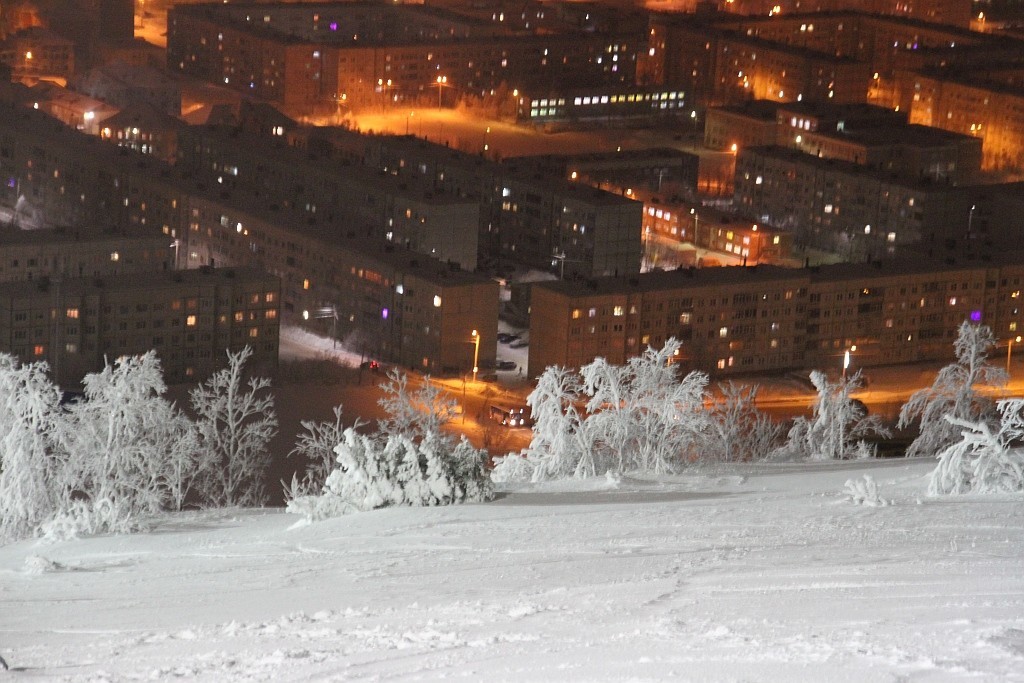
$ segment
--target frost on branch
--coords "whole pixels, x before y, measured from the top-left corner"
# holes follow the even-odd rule
[[[536,387],[527,400],[534,422],[532,442],[520,455],[510,454],[498,462],[492,476],[496,482],[527,478],[537,481],[570,477],[588,477],[612,471],[668,472],[705,455],[711,446],[712,425],[705,404],[708,376],[700,372],[691,372],[680,379],[676,360],[680,347],[678,340],[669,339],[661,350],[651,349],[618,367],[600,357],[581,369],[578,375],[562,367],[548,367],[538,380]]]
[[[876,483],[870,475],[865,474],[861,479],[850,479],[845,482],[845,493],[853,504],[869,506],[888,506],[889,502],[879,496]]]
[[[874,434],[888,438],[889,433],[877,416],[868,416],[862,403],[852,398],[851,394],[862,387],[860,372],[833,384],[822,371],[815,370],[810,373],[810,380],[818,391],[810,421],[804,417],[796,418],[788,436],[788,443],[782,448],[787,454],[817,460],[827,460],[871,457],[874,453],[873,447],[863,440],[866,436]]]
[[[22,365],[12,356],[0,353],[0,543],[32,535],[43,521],[53,514],[59,505],[59,494],[55,486],[59,461],[53,457],[53,431],[59,411],[60,391],[48,379],[48,366],[44,363]]]
[[[227,352],[228,366],[212,375],[204,384],[193,389],[190,395],[192,407],[197,416],[196,425],[200,449],[204,456],[205,475],[202,481],[202,489],[207,501],[218,506],[262,504],[265,498],[264,479],[270,462],[269,443],[276,433],[278,424],[273,399],[269,392],[270,380],[253,376],[244,383],[243,368],[253,351],[247,346],[239,352]]]
[[[484,469],[486,454],[475,448],[463,437],[456,439],[442,430],[453,414],[454,402],[426,378],[423,388],[410,393],[406,376],[393,373],[381,405],[389,412],[375,435],[362,435],[352,428],[345,429],[334,449],[338,467],[327,476],[321,495],[302,495],[295,482],[287,510],[314,521],[347,513],[400,505],[421,506],[445,505],[490,500],[493,496],[493,487]]]
[[[190,487],[196,470],[195,443],[190,423],[163,395],[166,390],[159,361],[153,351],[142,355],[122,357],[99,372],[86,375],[83,381],[85,398],[71,405],[57,423],[56,436],[63,461],[58,482],[61,491],[60,514],[64,524],[79,524],[81,532],[94,533],[102,531],[127,532],[138,528],[141,518],[169,507],[180,507]],[[72,505],[72,491],[86,502]]]
[[[1005,371],[988,363],[987,356],[996,343],[990,328],[965,321],[961,325],[954,346],[958,361],[940,370],[932,386],[915,392],[901,409],[897,429],[907,428],[916,420],[920,421],[919,434],[905,452],[908,457],[924,455],[932,456],[960,441],[960,424],[947,419],[947,415],[959,421],[996,423],[995,401],[979,393],[978,388],[1001,386],[1008,380]]]
[[[939,462],[930,479],[929,494],[994,493],[1018,492],[1024,490],[1024,399],[1010,399],[997,402],[998,424],[994,426],[985,421],[972,422],[951,416],[946,418],[960,433],[961,439],[938,454]]]

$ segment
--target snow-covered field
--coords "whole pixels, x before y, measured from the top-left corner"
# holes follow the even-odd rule
[[[299,518],[275,509],[214,511],[168,517],[147,534],[82,539],[48,545],[27,541],[0,547],[0,653],[12,668],[0,680],[130,681],[135,680],[272,681],[372,680],[609,681],[1024,681],[1024,495],[926,498],[926,476],[934,460],[729,466],[653,481],[598,479],[505,489],[493,503],[439,508],[385,509],[293,529]],[[872,475],[887,506],[854,505],[843,493],[846,480]]]

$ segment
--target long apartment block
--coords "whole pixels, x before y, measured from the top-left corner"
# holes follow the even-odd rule
[[[1024,261],[1018,252],[990,260],[951,264],[920,257],[799,269],[766,266],[689,269],[579,282],[560,281],[534,284],[531,295],[529,368],[534,376],[550,365],[580,367],[600,356],[618,364],[642,353],[649,346],[659,348],[671,336],[683,341],[679,361],[685,369],[699,369],[718,377],[806,368],[839,368],[845,353],[852,350],[857,366],[867,366],[950,360],[958,327],[964,320],[989,325],[1003,346],[1024,330],[1021,292],[1024,287]]]

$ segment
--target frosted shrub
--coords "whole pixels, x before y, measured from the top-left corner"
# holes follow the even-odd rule
[[[850,479],[845,482],[845,492],[851,502],[858,505],[873,506],[888,506],[889,502],[879,496],[876,483],[870,475],[865,474],[861,479]]]
[[[971,422],[947,415],[946,420],[960,431],[961,439],[938,454],[939,463],[930,478],[929,494],[992,493],[1018,492],[1024,490],[1024,398],[998,401],[997,410],[1000,420],[995,428],[985,421]]]
[[[390,413],[380,424],[380,430],[372,436],[360,434],[353,428],[345,429],[334,449],[337,466],[327,477],[320,495],[309,495],[294,478],[287,508],[288,512],[302,515],[309,522],[348,513],[399,505],[420,506],[445,505],[490,500],[493,496],[493,486],[484,468],[486,453],[473,447],[464,437],[456,439],[441,430],[451,418],[453,402],[426,379],[423,390],[409,392],[406,378],[394,372],[381,404]]]

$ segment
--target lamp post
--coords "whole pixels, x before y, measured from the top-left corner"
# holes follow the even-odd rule
[[[472,339],[474,346],[473,375],[474,384],[477,380],[479,348],[480,342],[480,336],[477,330],[473,329],[471,333]]]
[[[442,98],[443,88],[447,83],[447,77],[438,75],[436,79],[436,84],[438,87],[438,109],[442,109]]]
[[[312,313],[312,317],[318,319],[332,318],[331,329],[333,348],[337,349],[336,329],[338,318],[336,307],[332,305],[318,308]],[[303,319],[307,320],[311,317],[310,310],[303,310]]]
[[[485,156],[489,149],[489,145],[487,141],[488,134],[490,133],[490,125],[485,128],[483,139],[483,152]]]
[[[842,372],[842,379],[845,381],[847,375],[847,371],[850,365],[851,357],[851,353],[856,351],[857,349],[856,345],[851,345],[844,353],[843,359]]]
[[[406,122],[406,128],[405,132],[406,136],[408,136],[410,131],[410,119],[415,113],[414,111],[410,111],[407,115]]]
[[[694,227],[693,242],[695,245],[699,245],[698,227],[698,223],[699,217],[697,212],[695,208],[691,208],[690,213],[694,218]]]
[[[1012,353],[1012,348],[1014,343],[1019,343],[1023,340],[1021,335],[1017,335],[1015,338],[1011,338],[1008,342],[1007,358],[1006,365],[1006,371],[1008,376],[1010,372],[1010,368]]]
[[[977,205],[972,204],[969,211],[967,231],[967,240],[969,241],[973,239],[972,227],[973,219],[973,215]]]

